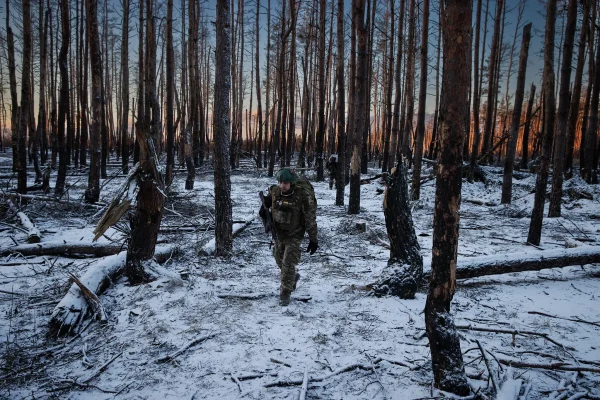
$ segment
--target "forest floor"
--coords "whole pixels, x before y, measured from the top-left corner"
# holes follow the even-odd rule
[[[298,269],[302,276],[289,308],[278,306],[279,273],[257,213],[259,206],[258,192],[275,182],[246,159],[231,177],[234,221],[253,221],[235,240],[232,258],[222,259],[201,253],[214,234],[213,172],[207,166],[198,170],[194,190],[184,191],[185,171],[178,171],[166,205],[158,242],[178,247],[179,252],[163,265],[167,272],[152,283],[131,287],[125,278],[118,279],[100,297],[108,315],[108,324],[83,322],[80,334],[61,339],[48,333],[50,315],[71,284],[68,273],[80,276],[98,260],[90,257],[30,256],[15,254],[0,258],[0,399],[239,399],[297,399],[307,370],[307,399],[423,399],[453,397],[434,388],[423,310],[427,292],[423,287],[414,300],[374,297],[359,287],[377,281],[390,253],[381,243],[387,241],[382,205],[384,184],[378,179],[361,186],[361,213],[352,217],[335,204],[335,191],[309,173],[318,200],[319,251],[312,256],[304,253]],[[486,349],[492,368],[521,381],[521,399],[564,398],[585,392],[589,398],[600,398],[600,265],[595,264],[459,280],[451,309],[460,333],[467,373],[473,388],[484,390],[490,383],[477,341]],[[527,172],[518,172],[511,206],[500,205],[501,168],[487,167],[488,184],[463,182],[460,229],[459,257],[540,253],[552,249],[600,245],[600,189],[575,178],[566,182],[561,218],[545,218],[540,247],[526,246],[536,176]],[[67,192],[59,202],[40,198],[18,205],[42,232],[42,242],[61,240],[68,244],[90,241],[101,214],[124,178],[115,162],[108,167],[108,179],[102,180],[101,205],[85,205],[82,197],[88,181],[84,170],[69,169]],[[0,156],[0,250],[26,242],[26,236],[13,212],[3,209],[17,181],[12,175],[10,152]],[[411,203],[415,228],[427,266],[431,255],[435,180],[424,183],[421,200]],[[102,243],[124,243],[125,220],[98,240]],[[540,335],[481,332],[467,327],[545,333],[550,341]],[[205,338],[166,363],[156,362],[198,339]],[[532,365],[510,369],[502,361],[520,361]],[[585,371],[559,370],[557,362]],[[379,171],[373,167],[363,178],[373,176]],[[357,228],[357,222],[366,222],[366,231]],[[433,172],[425,168],[423,177]]]

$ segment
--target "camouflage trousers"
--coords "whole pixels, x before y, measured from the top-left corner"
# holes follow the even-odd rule
[[[291,293],[294,288],[296,270],[296,266],[300,261],[301,256],[300,245],[303,239],[291,238],[278,238],[273,250],[273,255],[277,265],[280,269],[281,273],[280,283],[280,289],[282,293]]]

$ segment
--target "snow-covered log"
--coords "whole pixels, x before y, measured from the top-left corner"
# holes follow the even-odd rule
[[[0,250],[0,256],[5,256],[10,254],[19,253],[25,256],[29,256],[33,255],[40,256],[48,255],[59,256],[70,256],[78,254],[86,254],[101,257],[115,255],[125,248],[119,244],[111,244],[92,242],[82,242],[70,243],[63,240],[32,244],[25,244],[11,247]]]
[[[585,247],[546,250],[539,252],[526,254],[520,253],[515,253],[500,255],[494,255],[475,257],[461,257],[457,261],[456,279],[463,279],[517,272],[536,271],[552,268],[557,268],[575,265],[583,265],[587,264],[600,263],[600,247],[584,246]]]
[[[49,325],[50,333],[58,335],[66,335],[74,331],[83,318],[88,313],[89,306],[78,285],[73,283],[66,295],[55,308],[52,314]],[[110,285],[111,279],[117,276],[125,266],[127,254],[127,251],[122,251],[117,254],[106,257],[94,264],[79,278],[80,282],[96,294],[101,294]],[[163,260],[173,252],[173,247],[157,247],[155,253],[156,260]]]
[[[41,234],[38,228],[36,228],[29,218],[24,212],[18,211],[13,202],[9,199],[8,201],[11,211],[15,212],[24,228],[27,230],[28,238],[28,243],[39,243],[41,240]]]

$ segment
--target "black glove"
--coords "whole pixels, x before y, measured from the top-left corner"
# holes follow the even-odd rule
[[[310,252],[311,255],[315,253],[318,248],[318,243],[316,242],[310,241],[308,246],[306,252]]]
[[[259,211],[259,216],[264,220],[266,217],[267,211],[262,204]]]

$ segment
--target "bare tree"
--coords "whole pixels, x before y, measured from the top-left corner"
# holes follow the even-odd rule
[[[589,1],[582,1],[583,5],[583,16],[580,37],[578,47],[578,54],[576,70],[573,85],[568,119],[566,152],[564,169],[566,178],[572,178],[573,159],[573,155],[575,144],[575,136],[577,124],[579,120],[579,113],[583,72],[585,64],[586,45],[589,26],[588,20],[590,12]]]
[[[435,207],[434,212],[431,279],[425,309],[425,322],[430,345],[435,386],[441,389],[463,396],[469,394],[470,388],[466,378],[459,338],[450,309],[451,303],[455,290],[455,280],[459,227],[460,196],[462,180],[461,172],[463,145],[466,132],[469,128],[465,114],[469,114],[469,82],[471,75],[471,40],[472,0],[446,0],[445,5],[445,15],[443,27],[443,43],[444,55],[440,112],[440,155],[438,161]]]
[[[556,6],[557,0],[548,0],[546,8],[546,25],[544,49],[543,98],[544,96],[544,118],[542,142],[542,153],[540,157],[540,165],[538,175],[536,181],[536,190],[534,200],[534,205],[532,213],[528,236],[528,242],[536,245],[540,244],[546,189],[547,184],[554,129],[555,117],[554,74],[554,45],[556,18]]]
[[[18,122],[19,120],[19,109],[17,93],[16,70],[14,42],[14,35],[10,26],[10,0],[6,0],[6,19],[7,41],[9,80],[11,99],[11,133],[13,156],[13,171],[19,170],[18,148],[17,150],[19,128]]]
[[[129,97],[129,56],[128,52],[129,46],[129,18],[130,0],[123,0],[123,26],[121,46],[121,110],[121,133],[120,138],[121,142],[122,164],[122,170],[124,174],[128,173],[129,150],[128,129]]]
[[[429,0],[423,0],[423,16],[420,66],[421,66],[420,77],[419,99],[417,119],[417,123],[413,169],[412,188],[412,199],[416,200],[420,198],[420,188],[421,170],[425,130],[425,111],[427,92],[427,62],[429,26]]]
[[[577,0],[569,0],[565,34],[564,41],[564,48],[561,73],[558,111],[557,116],[557,123],[554,141],[553,173],[552,184],[552,193],[550,199],[548,217],[559,217],[561,213],[562,190],[564,165],[565,161],[567,126],[569,114],[571,68],[574,40],[577,21]],[[578,99],[572,100],[578,102]]]
[[[175,153],[174,140],[175,135],[174,126],[174,89],[175,85],[174,72],[175,67],[174,62],[173,27],[173,0],[168,0],[167,7],[166,45],[167,49],[166,60],[166,118],[167,144],[167,164],[166,183],[168,187],[172,183]]]
[[[354,130],[352,133],[352,144],[349,199],[348,210],[348,214],[358,214],[360,211],[360,178],[362,145],[363,133],[366,128],[365,119],[366,114],[365,109],[367,86],[366,80],[367,56],[367,38],[368,32],[365,20],[365,0],[353,0],[353,5],[352,16],[356,31],[351,34],[356,34],[358,41],[357,51],[356,74],[352,79],[355,81],[355,93],[353,93],[355,107],[351,116],[354,120]]]
[[[18,192],[23,194],[27,192],[27,174],[26,165],[27,161],[26,152],[26,144],[27,130],[30,108],[31,83],[30,78],[32,63],[31,57],[32,51],[31,47],[32,39],[30,9],[30,0],[22,0],[23,24],[23,59],[22,70],[21,93],[20,120],[19,124],[17,148],[18,166],[18,183],[17,188]]]
[[[323,162],[324,154],[325,122],[325,104],[326,100],[325,71],[325,65],[326,61],[325,56],[325,42],[326,32],[325,28],[326,12],[326,0],[320,0],[320,4],[319,41],[319,50],[318,63],[319,61],[318,80],[319,84],[318,89],[319,97],[318,122],[318,126],[316,138],[316,159],[317,181],[324,181],[324,176]]]
[[[530,33],[532,24],[530,23],[523,27],[522,44],[520,54],[516,93],[511,125],[510,130],[510,136],[505,163],[504,170],[501,203],[506,204],[511,203],[512,191],[512,175],[514,167],[514,162],[521,117],[524,94],[525,82],[529,45],[531,35]]]
[[[337,143],[338,165],[336,172],[336,199],[335,204],[339,206],[344,206],[344,192],[345,188],[344,175],[344,168],[346,156],[346,143],[345,120],[345,87],[344,64],[344,46],[345,42],[344,27],[344,0],[338,0],[337,33],[337,49],[338,53],[337,66],[337,78],[338,82],[337,103]]]
[[[256,0],[256,18],[255,33],[256,37],[255,58],[256,87],[257,107],[257,127],[258,131],[257,140],[257,156],[256,160],[257,168],[262,168],[262,158],[263,126],[262,128],[263,123],[261,91],[260,69],[259,42],[259,35],[260,0]]]
[[[214,180],[215,202],[215,221],[216,255],[221,256],[229,255],[232,250],[232,215],[230,171],[230,166],[228,162],[230,126],[229,113],[229,100],[231,85],[231,40],[230,9],[228,0],[217,0],[216,9],[216,32],[214,108],[213,116],[214,126]]]
[[[64,191],[67,168],[69,160],[66,147],[65,128],[65,123],[69,124],[70,120],[67,116],[69,108],[69,87],[68,64],[68,57],[70,38],[69,4],[68,0],[61,0],[61,15],[62,39],[60,52],[58,61],[61,79],[61,84],[58,108],[58,136],[57,138],[58,144],[59,166],[55,189],[55,194],[62,194]],[[87,197],[86,200],[90,202],[94,202],[98,200],[99,192],[99,179],[98,182],[96,200],[90,201]],[[93,172],[90,168],[90,180]],[[69,126],[67,126],[67,131],[69,130]]]

